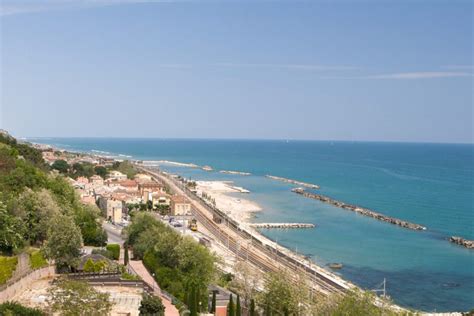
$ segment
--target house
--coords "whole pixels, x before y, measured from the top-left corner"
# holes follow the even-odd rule
[[[100,186],[104,185],[104,181],[103,178],[97,175],[94,175],[90,177],[90,182],[95,185],[102,185]]]
[[[124,188],[127,192],[138,192],[138,182],[134,180],[122,180],[124,181],[119,181],[118,184],[119,185]]]
[[[151,182],[152,181],[152,177],[149,175],[141,173],[135,175],[134,179],[138,182],[141,183]]]
[[[76,180],[76,182],[83,184],[84,184],[84,185],[89,183],[89,179],[85,177],[81,177],[83,176],[79,177]]]
[[[127,178],[127,176],[119,171],[115,170],[113,170],[109,172],[108,177],[109,179],[113,179],[119,181],[126,180]]]
[[[152,201],[154,206],[161,205],[170,205],[170,197],[167,193],[159,192],[155,192],[151,194],[151,199]]]
[[[122,201],[111,198],[112,199],[107,199],[106,206],[106,218],[113,223],[118,223],[122,222],[123,208],[124,204]]]
[[[170,202],[171,210],[171,214],[175,216],[180,215],[187,215],[191,213],[191,205],[188,200],[184,196],[180,195],[174,195],[176,196],[171,196]]]
[[[149,182],[140,183],[139,186],[139,190],[142,195],[144,191],[152,192],[166,192],[165,188],[160,183],[152,181],[147,181]]]

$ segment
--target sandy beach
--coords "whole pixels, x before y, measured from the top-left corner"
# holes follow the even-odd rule
[[[215,199],[216,207],[228,213],[234,219],[241,222],[246,222],[252,217],[254,213],[262,210],[258,204],[252,201],[239,196],[249,193],[249,191],[240,187],[233,186],[233,182],[229,181],[196,181],[197,187],[196,187],[198,195],[201,196],[203,192]],[[238,197],[229,195],[229,193],[240,193]]]

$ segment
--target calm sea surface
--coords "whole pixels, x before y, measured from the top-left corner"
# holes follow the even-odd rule
[[[218,170],[236,170],[250,172],[251,176],[229,175],[190,168],[167,166],[162,169],[199,180],[233,180],[235,184],[249,189],[251,193],[242,197],[256,201],[264,209],[255,217],[256,222],[314,222],[318,228],[303,230],[261,230],[265,235],[294,250],[312,257],[318,263],[323,266],[335,261],[345,265],[338,273],[347,279],[367,289],[373,289],[386,278],[388,294],[400,305],[430,311],[464,311],[474,308],[474,251],[449,243],[445,238],[454,235],[474,240],[474,145],[432,144],[302,141],[194,140],[134,139],[45,139],[29,139],[67,149],[89,152],[102,151],[110,155],[129,155],[135,159],[152,160],[166,160],[210,166]],[[294,186],[265,178],[266,173],[321,185],[321,193],[342,201],[370,208],[387,215],[424,225],[429,229],[423,232],[409,230],[388,224],[296,195],[289,190]]]

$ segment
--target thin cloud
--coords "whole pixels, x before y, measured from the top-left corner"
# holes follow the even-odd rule
[[[449,65],[441,67],[445,69],[458,70],[465,70],[469,71],[470,70],[474,70],[474,66],[472,65]]]
[[[253,63],[215,63],[214,66],[218,67],[241,68],[262,68],[285,69],[299,70],[316,71],[336,71],[355,70],[360,68],[352,66],[334,65],[327,65],[305,64],[275,64]]]
[[[47,11],[63,10],[76,9],[80,9],[113,5],[147,3],[154,3],[171,2],[174,0],[45,0],[41,1],[35,0],[2,0],[0,6],[0,16],[4,16],[29,13],[33,13]]]
[[[445,78],[466,77],[472,77],[473,75],[472,73],[464,72],[441,72],[413,72],[399,73],[383,74],[364,77],[370,79],[393,79],[404,80],[425,79]]]

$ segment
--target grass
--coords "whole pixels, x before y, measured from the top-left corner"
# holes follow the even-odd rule
[[[16,268],[18,262],[18,258],[16,257],[8,257],[0,256],[0,284],[4,284],[9,279],[10,279],[13,273]]]
[[[38,269],[47,266],[48,264],[47,260],[43,257],[43,255],[40,250],[34,250],[34,251],[30,253],[30,265],[32,269]]]

